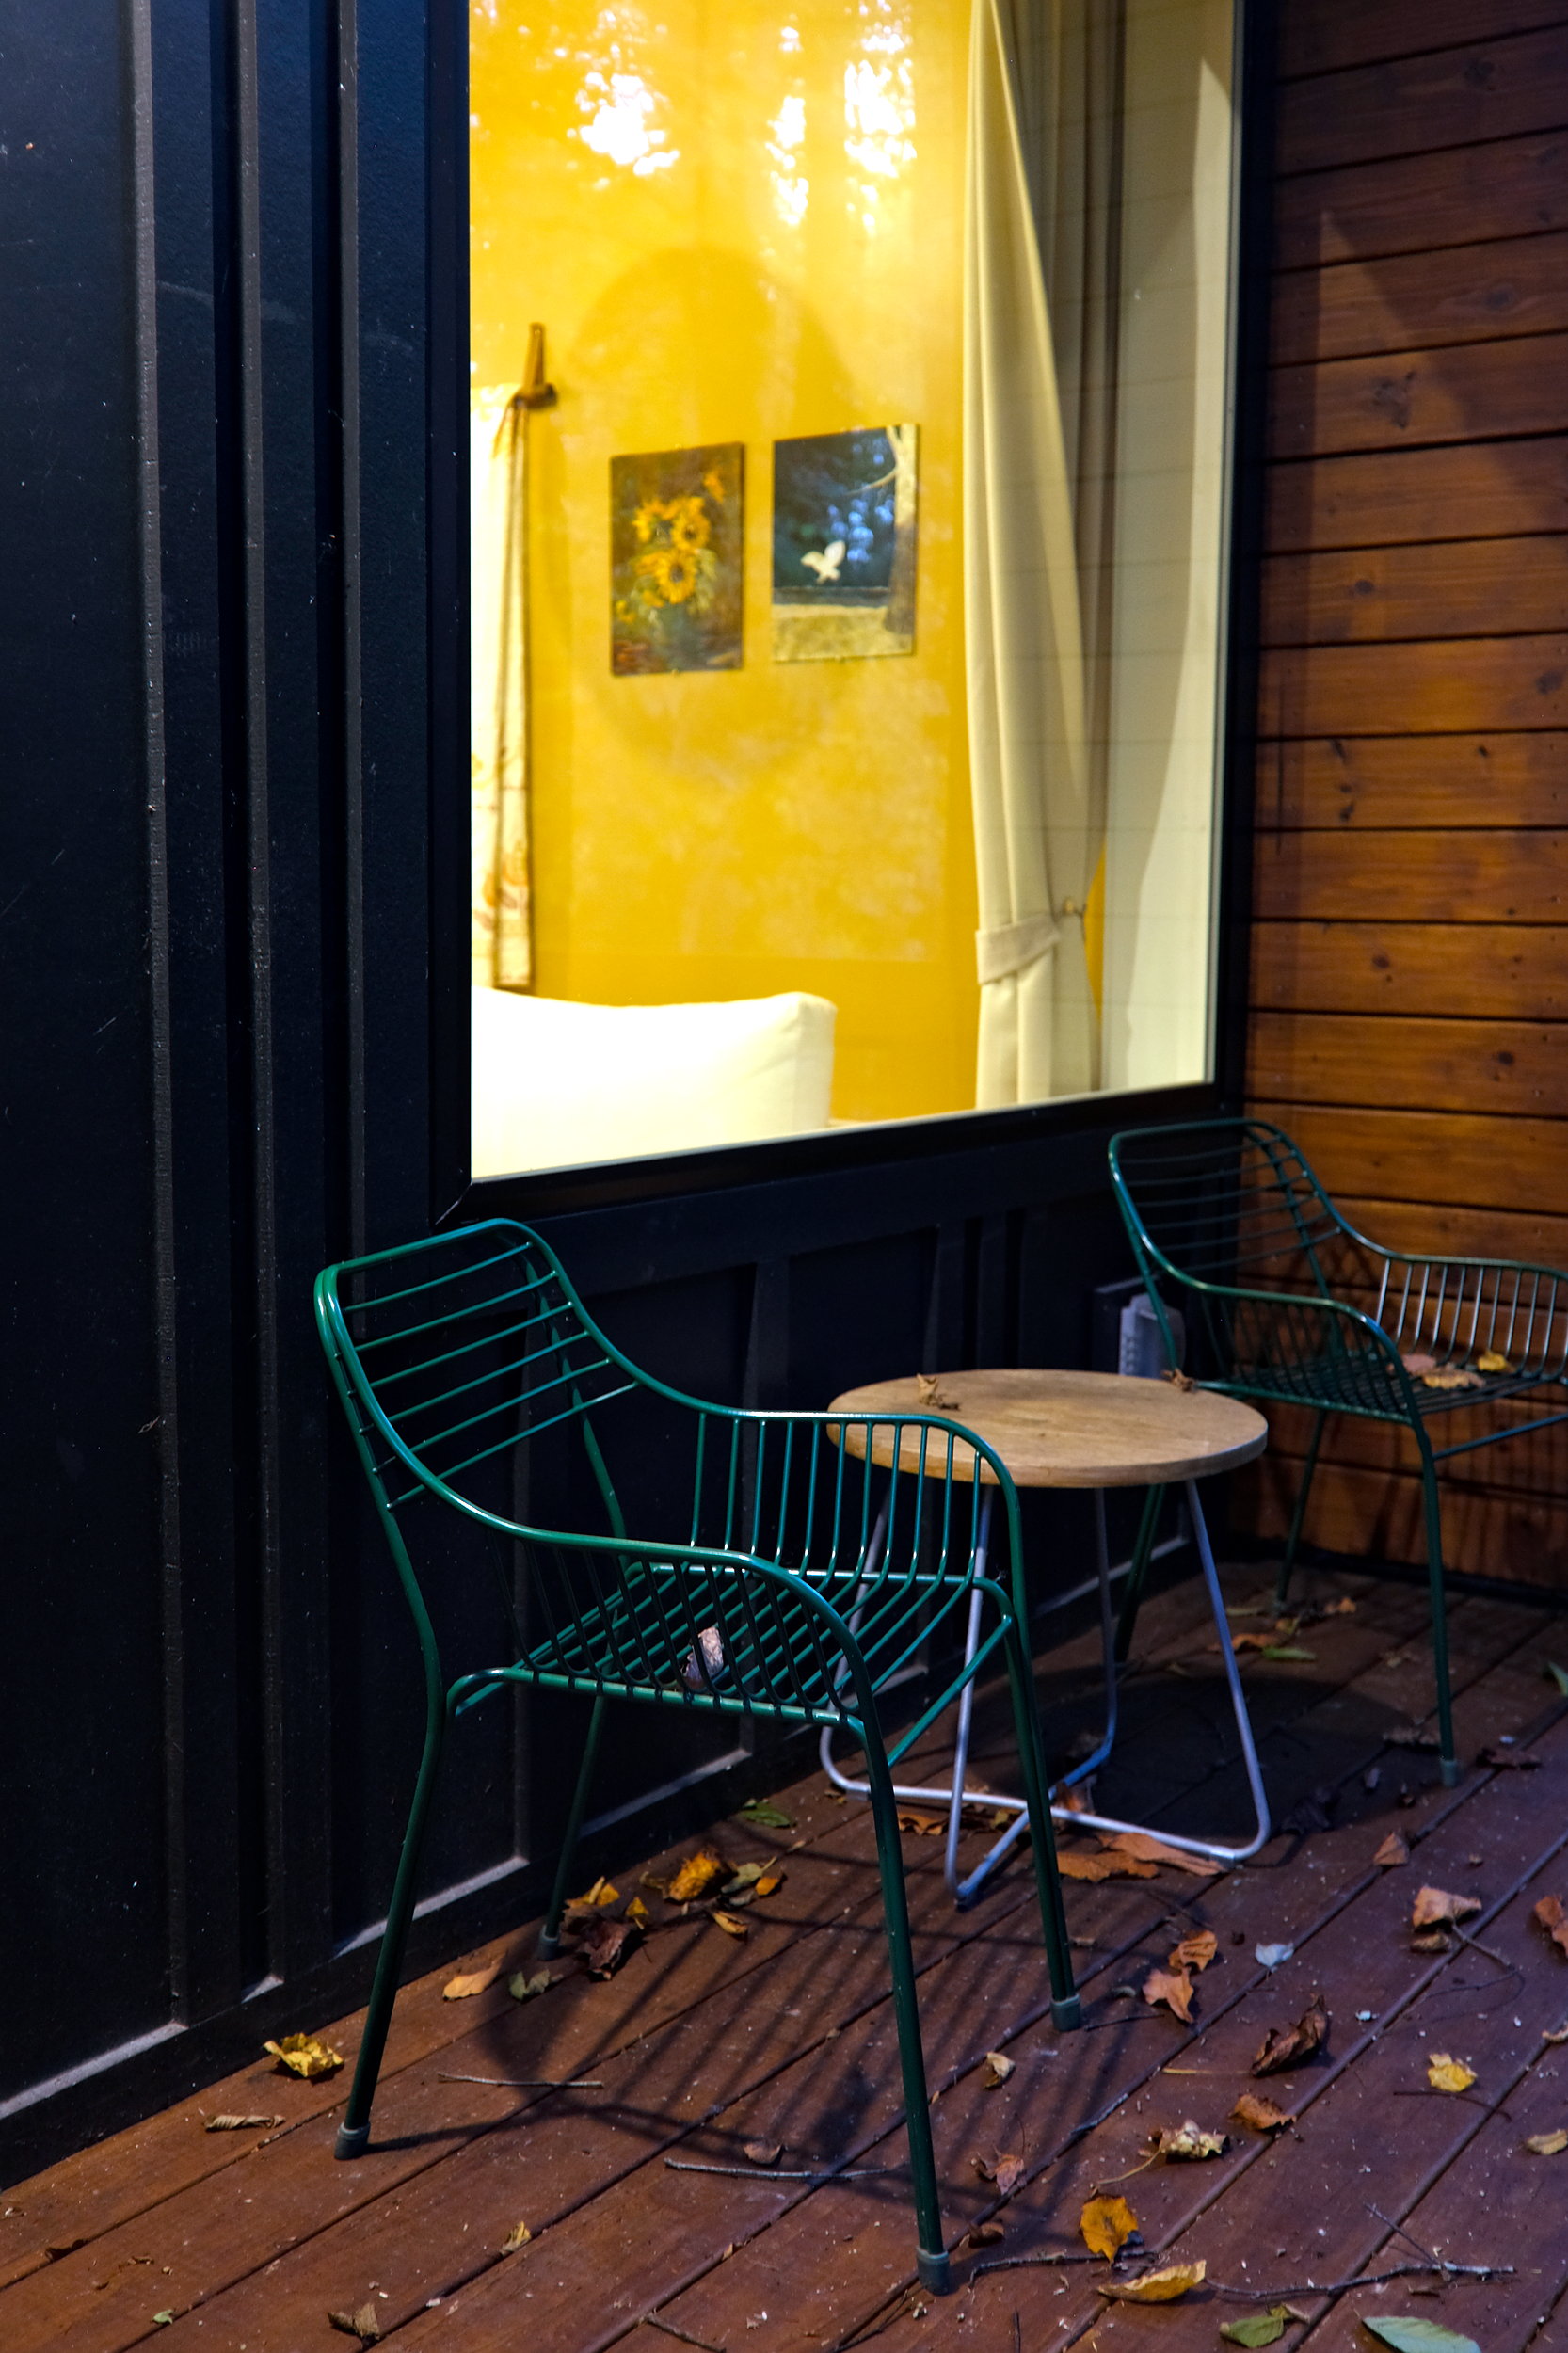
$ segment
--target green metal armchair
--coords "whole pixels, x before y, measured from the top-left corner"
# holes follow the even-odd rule
[[[1177,1361],[1161,1287],[1179,1286],[1188,1320],[1189,1369],[1206,1385],[1257,1401],[1305,1405],[1314,1416],[1304,1473],[1288,1529],[1279,1589],[1286,1598],[1326,1417],[1332,1413],[1403,1426],[1416,1441],[1422,1481],[1442,1773],[1448,1786],[1459,1779],[1448,1672],[1438,1463],[1567,1418],[1556,1411],[1448,1438],[1454,1417],[1558,1384],[1568,1378],[1568,1275],[1547,1269],[1494,1259],[1431,1257],[1387,1249],[1358,1233],[1338,1212],[1289,1135],[1266,1121],[1240,1118],[1120,1132],[1110,1143],[1112,1182],[1173,1364]]]
[[[527,1227],[500,1219],[326,1270],[315,1285],[318,1328],[417,1632],[426,1684],[424,1744],[337,2155],[361,2154],[415,1898],[422,1839],[449,1721],[513,1685],[584,1694],[593,1702],[540,1947],[555,1951],[605,1704],[610,1699],[834,1728],[864,1748],[873,1817],[903,2073],[920,2279],[937,2291],[948,2286],[891,1767],[1000,1650],[1009,1670],[1057,2025],[1078,2024],[1029,1653],[1016,1495],[1003,1465],[982,1439],[937,1416],[855,1417],[740,1411],[695,1401],[641,1371],[597,1328],[548,1246]],[[496,1570],[505,1663],[472,1665],[449,1682],[433,1624],[432,1543],[456,1514],[504,1540]],[[991,1623],[977,1652],[893,1738],[879,1721],[878,1696],[944,1629],[961,1634],[977,1591]],[[630,1530],[609,1465],[629,1397],[645,1443],[654,1422],[663,1508],[645,1507],[662,1525]],[[517,1499],[569,1474],[591,1499],[596,1527],[537,1527]],[[1011,1575],[1004,1584],[989,1573],[980,1537],[983,1491],[1004,1507]],[[893,1461],[915,1432],[922,1463],[941,1464],[946,1475],[890,1478],[871,1466],[876,1432],[888,1432]],[[852,1420],[867,1432],[860,1460],[837,1441]]]

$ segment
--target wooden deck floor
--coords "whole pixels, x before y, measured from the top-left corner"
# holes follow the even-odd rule
[[[1568,2125],[1568,2049],[1545,2038],[1568,2014],[1568,1963],[1530,1917],[1539,1896],[1568,1896],[1568,1720],[1544,1662],[1568,1654],[1568,1626],[1526,1608],[1465,1599],[1452,1618],[1464,1757],[1509,1735],[1540,1769],[1470,1769],[1457,1792],[1437,1786],[1434,1758],[1386,1741],[1430,1704],[1420,1595],[1404,1587],[1318,1578],[1315,1596],[1356,1603],[1296,1637],[1315,1656],[1247,1666],[1280,1836],[1245,1869],[1068,1885],[1086,2030],[1055,2035],[1026,1868],[959,1916],[942,1892],[937,1839],[908,1836],[926,2042],[951,2243],[992,2217],[1003,2234],[960,2257],[958,2293],[938,2300],[914,2290],[894,2042],[868,1824],[812,1774],[780,1795],[790,1831],[724,1824],[714,1841],[736,1864],[785,1849],[783,1887],[750,1908],[744,1942],[699,1915],[668,1914],[616,1977],[597,1982],[563,1963],[550,1992],[520,2005],[504,1987],[444,2002],[445,1969],[400,1997],[369,2154],[349,2166],[329,2155],[346,2075],[311,2086],[257,2066],[6,2193],[0,2225],[0,2349],[13,2353],[110,2353],[152,2340],[168,2353],[329,2353],[332,2313],[372,2310],[397,2353],[651,2353],[681,2344],[750,2353],[805,2353],[874,2343],[881,2353],[1220,2346],[1219,2324],[1260,2308],[1233,2290],[1293,2305],[1284,2353],[1371,2346],[1358,2315],[1416,2314],[1476,2339],[1485,2353],[1568,2345],[1568,2157],[1528,2154],[1525,2138]],[[1241,1790],[1216,1705],[1218,1662],[1195,1591],[1180,1587],[1147,1611],[1117,1761],[1099,1796],[1174,1828],[1240,1829]],[[1104,2190],[1128,2199],[1151,2254],[1208,2264],[1205,2286],[1160,2309],[1106,2303],[1077,2230],[1084,2201]],[[1226,2121],[1267,2030],[1294,2022],[1317,1993],[1332,2017],[1326,2052],[1262,2085],[1296,2121],[1272,2140]],[[1198,1926],[1219,1940],[1189,2026],[1138,1998],[1147,1969]],[[1411,1902],[1422,1881],[1479,1897],[1470,1945],[1413,1949]],[[1064,1739],[1094,1715],[1083,1641],[1041,1662],[1048,1723]],[[1143,2164],[1146,2137],[1189,2119],[1232,2136],[1218,2160]],[[1332,2294],[1319,2287],[1422,2258],[1513,2267],[1489,2281],[1413,2277]],[[1024,2178],[1000,2204],[972,2160],[1020,2155]],[[1445,2051],[1475,2071],[1468,2091],[1432,2090],[1426,2064]],[[468,2079],[585,2077],[591,2089],[524,2091]],[[278,2125],[209,2134],[204,2117],[225,2111],[281,2118]],[[1006,1786],[1007,1748],[989,1708],[984,1770]],[[1409,1865],[1380,1871],[1371,1857],[1394,1828],[1411,1844]],[[528,1931],[463,1962],[528,1960]],[[1228,1577],[1233,1606],[1267,1593],[1256,1570]],[[985,2053],[1015,2061],[1005,2085],[985,2088]],[[775,2169],[747,2164],[752,2141],[783,2144]],[[1295,1947],[1272,1973],[1254,1958],[1259,1943]],[[320,2026],[351,2055],[357,2021]],[[831,2183],[790,2177],[823,2165],[848,2169]]]

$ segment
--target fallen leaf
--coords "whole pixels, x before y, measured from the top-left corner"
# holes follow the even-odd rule
[[[1434,1369],[1436,1361],[1432,1354],[1420,1352],[1401,1353],[1401,1362],[1408,1372],[1420,1376]]]
[[[1288,2321],[1291,2316],[1288,2307],[1283,2304],[1272,2307],[1267,2312],[1246,2315],[1237,2320],[1220,2325],[1220,2336],[1228,2342],[1253,2348],[1264,2347],[1276,2342],[1283,2333]]]
[[[1252,2065],[1253,2075],[1260,2076],[1299,2065],[1326,2045],[1330,2018],[1319,1995],[1314,1995],[1312,2002],[1292,2028],[1271,2028]]]
[[[1137,2233],[1139,2227],[1135,2217],[1125,2200],[1119,2197],[1100,2197],[1088,2201],[1081,2209],[1079,2227],[1080,2235],[1092,2253],[1113,2259],[1124,2243]]]
[[[1554,1896],[1546,1896],[1537,1901],[1533,1908],[1532,1915],[1559,1948],[1568,1956],[1568,1917],[1560,1899]]]
[[[985,2246],[998,2244],[1005,2238],[1005,2228],[1000,2221],[993,2218],[973,2224],[965,2233],[954,2251],[961,2254]]]
[[[502,1966],[498,1963],[472,1973],[456,1975],[443,1986],[442,1998],[449,2001],[474,1997],[488,1991],[502,1975]]]
[[[740,1810],[738,1818],[755,1826],[770,1828],[787,1829],[794,1827],[794,1818],[776,1804],[762,1799],[755,1799],[746,1802]]]
[[[512,1998],[520,2002],[535,1998],[546,1991],[556,1981],[548,1968],[542,1968],[530,1975],[520,1970],[507,1979],[507,1990]]]
[[[1193,1991],[1191,1979],[1185,1970],[1164,1971],[1156,1969],[1150,1972],[1142,1988],[1143,2000],[1152,2008],[1162,2004],[1183,2023],[1192,2023],[1192,2002]]]
[[[766,1898],[777,1891],[785,1882],[787,1875],[782,1871],[766,1873],[756,1881],[756,1893],[759,1897]]]
[[[1294,1954],[1294,1945],[1275,1943],[1261,1943],[1255,1946],[1255,1960],[1266,1969],[1272,1971],[1287,1962]]]
[[[983,2079],[984,2089],[995,2089],[1004,2084],[1015,2071],[1016,2062],[1000,2052],[993,2051],[985,2054],[985,2070]]]
[[[1538,2155],[1555,2155],[1568,2149],[1568,2130],[1560,2129],[1528,2137],[1524,2144],[1527,2150]]]
[[[342,2055],[316,2038],[297,2033],[283,2037],[280,2041],[267,2041],[263,2047],[277,2059],[280,2072],[286,2072],[305,2080],[314,2080],[333,2073],[344,2064]]]
[[[1424,1884],[1418,1891],[1413,1906],[1412,1927],[1417,1929],[1463,1920],[1482,1911],[1482,1899]]]
[[[1263,1658],[1270,1661],[1310,1662],[1316,1661],[1317,1654],[1308,1648],[1297,1644],[1272,1642],[1265,1645],[1261,1653]]]
[[[1384,1735],[1384,1744],[1407,1750],[1435,1753],[1440,1751],[1440,1739],[1436,1731],[1416,1725],[1392,1728]]]
[[[715,1908],[711,1916],[715,1926],[733,1938],[743,1940],[749,1936],[749,1923],[732,1912]]]
[[[1444,2053],[1434,2053],[1428,2060],[1427,2079],[1433,2089],[1454,2094],[1465,2090],[1477,2080],[1475,2072],[1464,2063]]]
[[[584,1894],[570,1900],[573,1906],[578,1908],[605,1909],[618,1900],[619,1890],[601,1874]]]
[[[668,1883],[667,1897],[673,1903],[680,1904],[698,1899],[705,1895],[719,1881],[730,1877],[730,1866],[710,1849],[700,1849],[681,1863]]]
[[[1167,2265],[1128,2281],[1101,2280],[1095,2282],[1098,2293],[1109,2299],[1138,2303],[1164,2303],[1177,2299],[1203,2281],[1207,2271],[1206,2262],[1200,2260],[1193,2263]]]
[[[898,1827],[920,1836],[939,1836],[946,1830],[946,1817],[940,1815],[909,1808],[901,1808],[898,1813]]]
[[[651,1916],[647,1906],[640,1897],[634,1896],[627,1905],[624,1917],[641,1926],[645,1925]]]
[[[1322,1615],[1327,1616],[1356,1614],[1357,1602],[1347,1594],[1323,1607]]]
[[[162,2326],[171,2326],[175,2316],[173,2308],[167,2308],[152,2313],[152,2318],[153,2325]]]
[[[1500,1744],[1493,1744],[1479,1753],[1477,1761],[1481,1766],[1496,1769],[1529,1771],[1541,1769],[1544,1761],[1540,1756],[1514,1747],[1504,1747]]]
[[[1277,2131],[1292,2122],[1294,2119],[1266,2096],[1245,2091],[1238,2099],[1230,2113],[1232,2119],[1262,2132]]]
[[[354,2311],[340,2310],[329,2311],[327,2316],[331,2327],[343,2333],[355,2336],[362,2344],[375,2344],[380,2342],[381,2330],[374,2302],[368,2299]]]
[[[730,1900],[743,1892],[754,1889],[760,1880],[766,1865],[757,1862],[748,1862],[739,1865],[726,1882],[720,1892],[723,1899]]]
[[[1359,2318],[1370,2333],[1394,2349],[1394,2353],[1480,2353],[1475,2340],[1417,2316],[1372,2317],[1363,2313]]]
[[[923,1410],[949,1408],[955,1407],[957,1401],[942,1392],[940,1386],[940,1375],[919,1373],[915,1377],[917,1405]]]
[[[1509,1359],[1498,1352],[1490,1349],[1479,1355],[1476,1360],[1476,1369],[1482,1373],[1493,1374],[1504,1374],[1512,1372],[1512,1369]]]
[[[1408,1863],[1410,1852],[1408,1844],[1402,1835],[1396,1831],[1388,1833],[1381,1843],[1372,1859],[1375,1866],[1384,1869],[1398,1867]]]
[[[1141,1862],[1128,1855],[1102,1851],[1098,1853],[1059,1852],[1057,1862],[1059,1874],[1069,1879],[1097,1882],[1119,1877],[1147,1879],[1157,1876],[1157,1866],[1151,1862]]]
[[[971,2164],[979,2178],[995,2185],[1000,2197],[1007,2197],[1018,2185],[1026,2169],[1026,2160],[1020,2153],[1004,2153],[991,2160],[977,2153],[971,2156]]]
[[[750,2163],[761,2167],[770,2167],[776,2163],[782,2153],[782,2144],[754,2139],[744,2144],[743,2153]]]
[[[1168,2160],[1190,2161],[1214,2158],[1223,2154],[1228,2144],[1228,2137],[1222,2133],[1206,2132],[1192,2120],[1189,2119],[1176,2128],[1160,2131],[1151,2136],[1147,2145],[1151,2155]]]
[[[1480,1374],[1470,1370],[1450,1368],[1431,1371],[1421,1376],[1423,1385],[1437,1391],[1452,1391],[1482,1388],[1485,1385]]]
[[[272,2127],[284,2122],[283,2117],[273,2115],[216,2114],[205,2119],[204,2129],[209,2132],[220,2132]]]
[[[1218,1948],[1218,1939],[1212,1930],[1202,1929],[1189,1933],[1175,1946],[1167,1957],[1168,1964],[1172,1969],[1180,1968],[1203,1972],[1214,1959]]]
[[[531,2241],[532,2233],[525,2222],[520,2221],[502,2244],[500,2251],[504,2256],[514,2253]]]
[[[1429,1953],[1447,1953],[1453,1949],[1453,1939],[1447,1929],[1440,1928],[1413,1935],[1411,1942],[1411,1951]]]
[[[1239,1654],[1255,1651],[1260,1652],[1266,1650],[1274,1638],[1267,1633],[1248,1631],[1240,1633],[1232,1633],[1231,1645],[1233,1651]]]
[[[1216,1875],[1221,1866],[1208,1859],[1176,1849],[1144,1832],[1130,1831],[1101,1834],[1102,1848],[1142,1862],[1169,1865],[1193,1876],[1206,1878]]]
[[[601,1918],[590,1929],[579,1949],[588,1974],[595,1978],[607,1979],[621,1966],[642,1933],[636,1921],[623,1919],[618,1921]]]

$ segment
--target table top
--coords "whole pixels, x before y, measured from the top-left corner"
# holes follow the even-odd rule
[[[1171,1483],[1231,1469],[1256,1458],[1267,1445],[1268,1426],[1261,1415],[1237,1399],[1164,1381],[1054,1369],[976,1369],[937,1375],[935,1398],[920,1400],[914,1375],[872,1385],[840,1394],[827,1410],[882,1415],[929,1414],[965,1423],[994,1448],[1019,1486],[1096,1488]],[[917,1426],[902,1433],[901,1468],[920,1469],[921,1432]],[[892,1467],[893,1430],[886,1426],[872,1431],[872,1463]],[[947,1449],[927,1437],[926,1475],[946,1476]],[[952,1476],[967,1482],[973,1479],[974,1451],[954,1446]],[[844,1433],[846,1451],[863,1458],[868,1433],[853,1425]],[[982,1464],[982,1483],[996,1483],[990,1467]]]

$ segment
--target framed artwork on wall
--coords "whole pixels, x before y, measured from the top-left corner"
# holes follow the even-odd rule
[[[912,653],[915,625],[918,426],[897,424],[777,440],[774,446],[772,652],[776,662]]]
[[[735,442],[616,456],[611,458],[612,560],[611,668],[617,675],[732,669],[743,664],[744,444]]]

